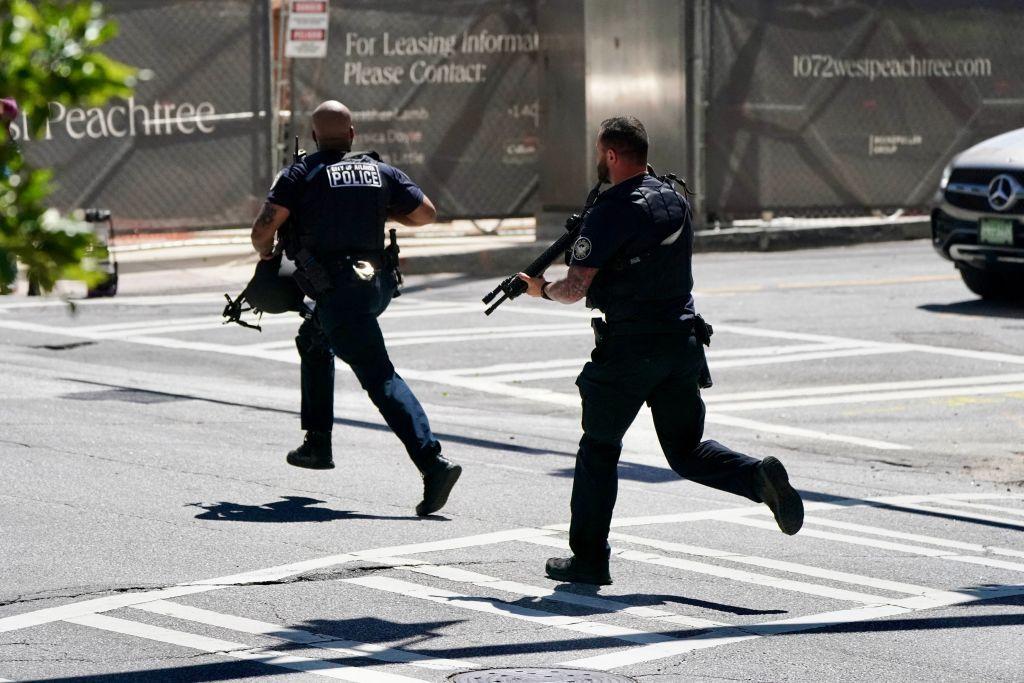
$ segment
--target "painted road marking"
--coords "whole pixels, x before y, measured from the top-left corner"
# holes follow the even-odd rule
[[[839,394],[846,395],[908,390],[1018,383],[1024,382],[1024,373],[992,375],[920,380],[801,387],[789,389],[726,393],[713,393],[704,398],[708,404],[721,403],[738,403],[763,400],[823,396]]]
[[[1024,391],[1024,382],[1013,384],[1005,384],[1001,383],[978,386],[958,386],[934,389],[916,389],[901,391],[858,393],[810,398],[796,398],[755,401],[725,402],[718,400],[709,403],[716,409],[731,412],[755,410],[774,410],[784,408],[816,407],[831,405],[858,404],[897,401],[914,401],[922,399],[945,397],[1002,394],[1008,394]]]
[[[970,588],[955,593],[943,592],[935,596],[918,596],[881,605],[875,605],[747,625],[716,629],[671,643],[664,643],[621,650],[615,652],[562,662],[561,666],[607,670],[679,655],[689,652],[743,641],[766,636],[846,624],[899,615],[921,610],[1024,595],[1024,586]]]
[[[428,575],[458,583],[466,583],[481,587],[567,604],[595,609],[605,612],[628,614],[637,617],[700,628],[704,628],[723,625],[719,622],[676,614],[666,610],[642,606],[635,606],[605,598],[549,589],[501,579],[451,566],[430,564],[402,558],[375,558],[379,562],[394,564],[397,568],[412,572]]]
[[[651,553],[622,549],[613,549],[612,553],[616,557],[640,563],[669,567],[744,583],[765,586],[838,600],[869,604],[884,603],[891,600],[887,597],[783,578],[740,570],[674,557],[666,557]],[[523,539],[527,542],[554,547],[564,550],[569,550],[567,538],[538,537],[531,539]]]
[[[910,349],[894,346],[883,348],[857,348],[807,353],[777,354],[765,357],[750,356],[728,360],[716,360],[717,356],[709,356],[708,364],[711,370],[715,370],[777,364],[806,362],[808,361],[906,352]],[[581,365],[576,367],[532,372],[517,372],[488,376],[488,380],[493,382],[530,381],[576,377],[582,369]]]
[[[1024,530],[1024,520],[1007,518],[950,508],[945,508],[932,505],[924,505],[907,502],[909,503],[899,503],[893,504],[897,507],[908,510],[954,516],[964,519],[968,519],[983,522],[989,522],[1006,526],[1015,527]]]
[[[507,373],[517,374],[531,371],[573,368],[578,372],[589,359],[588,357],[571,358],[496,364],[487,366],[448,369],[444,371],[453,375],[480,376]],[[754,347],[707,351],[709,359],[744,358],[781,355],[811,351],[826,351],[852,348],[860,345],[846,342],[831,344],[798,344]]]
[[[676,639],[662,633],[645,631],[589,620],[579,617],[557,614],[506,602],[496,598],[468,595],[383,576],[366,576],[339,580],[347,583],[445,605],[450,607],[489,614],[533,623],[548,627],[571,631],[593,637],[611,638],[633,643],[644,644],[669,642]]]
[[[376,555],[389,556],[430,552],[495,544],[527,537],[551,534],[553,530],[530,528],[520,528],[466,537],[340,554],[199,581],[166,588],[102,597],[0,618],[0,633],[79,617],[149,602],[244,585],[282,579],[314,570],[337,566],[359,560],[371,559]]]
[[[956,507],[965,507],[974,509],[999,512],[1013,515],[1024,516],[1024,509],[1018,509],[986,504],[971,503],[963,501],[959,501],[948,499],[942,499],[936,502],[954,505]],[[1023,552],[1021,556],[1024,556]]]
[[[892,346],[892,343],[882,342],[829,335],[803,333],[729,324],[717,323],[713,325],[718,332],[726,332],[752,337],[823,343],[835,343],[844,342],[865,346]],[[982,351],[921,344],[908,344],[900,343],[899,346],[908,346],[913,350],[931,354],[946,355],[984,361],[1024,365],[1024,355]],[[531,307],[513,307],[505,309],[508,313],[531,315],[545,315],[578,318],[590,318],[591,314],[559,309],[554,307],[544,309]]]
[[[402,563],[403,568],[427,569],[430,565],[394,555],[424,553],[550,536],[554,529],[527,528],[345,553],[140,593],[110,596],[0,619],[0,631],[63,620],[108,630],[173,643],[206,651],[221,652],[226,646],[245,648],[230,655],[261,661],[278,655],[226,641],[205,642],[197,648],[199,636],[103,616],[99,612],[157,601],[170,597],[231,587],[361,559],[373,559],[386,564]],[[520,611],[516,618],[536,617],[548,623],[553,616],[560,628],[573,623],[573,630],[593,636],[610,637],[645,644],[641,646],[563,663],[567,665],[611,668],[778,633],[787,633],[932,608],[1024,594],[1024,586],[1017,585],[920,592],[915,585],[894,584],[873,586],[884,589],[915,589],[915,597],[897,600],[882,598],[876,605],[743,626],[709,626],[702,633],[683,638],[669,637],[662,633],[627,629],[534,610]],[[899,505],[948,500],[1020,500],[1022,495],[971,493],[850,499],[829,503],[808,503],[809,511],[838,510],[861,505]],[[617,526],[631,526],[711,519],[717,519],[739,523],[753,522],[765,512],[762,505],[687,513],[619,519]],[[378,673],[364,669],[323,669],[310,663],[322,660],[270,660],[270,664],[342,677]],[[491,577],[474,573],[462,574],[441,564],[442,579],[479,582],[496,590],[513,587],[522,592],[524,585],[513,582],[485,581]],[[945,554],[942,550],[927,549],[926,555],[993,567],[1024,570],[1024,565],[994,561],[987,557]],[[424,591],[436,602],[450,604],[453,594],[405,582],[387,584],[393,589]],[[506,616],[507,604],[500,601],[488,601],[489,608],[480,608],[476,598],[468,598],[478,611],[493,611]],[[819,577],[834,580],[851,579],[858,575],[839,573]],[[784,562],[774,568],[785,571],[804,567]],[[919,548],[900,544],[900,549],[913,548],[916,554]],[[650,554],[638,553],[648,560]],[[345,581],[358,584],[359,579]],[[222,614],[219,618],[235,619]],[[462,603],[459,607],[474,609]]]
[[[678,543],[646,538],[613,531],[609,536],[609,540],[616,540],[632,544],[645,546],[667,551],[717,559],[825,579],[837,582],[880,589],[900,593],[921,595],[936,592],[933,588],[876,578],[845,572],[830,570],[808,565],[748,555]]]
[[[342,639],[334,636],[216,612],[161,600],[132,606],[136,609],[244,633],[269,636],[289,642],[331,651],[349,657],[364,657],[391,663],[398,663],[438,670],[470,669],[477,666],[474,662],[431,657],[408,651],[367,643]]]
[[[293,670],[359,683],[403,683],[418,682],[424,680],[321,660],[277,653],[265,648],[253,648],[243,644],[179,631],[103,615],[94,614],[66,620],[71,623],[116,633],[148,639],[177,646]]]
[[[890,451],[911,450],[911,446],[881,440],[864,438],[847,435],[775,424],[733,416],[715,412],[708,412],[705,417],[705,422],[713,424],[724,425],[747,429],[763,433],[771,433],[808,439],[843,443],[872,449]]]
[[[1016,571],[1024,571],[1024,563],[1016,563],[987,557],[960,555],[937,549],[847,535],[804,528],[799,532],[805,536],[842,542],[850,544],[865,546],[948,560]],[[764,520],[736,517],[725,520],[731,523],[766,529],[776,529],[776,524]]]
[[[450,386],[458,386],[482,392],[577,408],[580,401],[576,395],[534,388],[513,386],[478,378],[468,378],[437,371],[419,371],[403,369],[401,374],[408,379],[433,382]],[[708,412],[705,419],[708,423],[728,425],[765,433],[772,433],[817,440],[847,443],[853,445],[881,450],[908,450],[909,446],[876,440],[774,424]],[[124,342],[166,348],[218,353],[245,357],[250,359],[259,358],[295,364],[299,362],[296,352],[255,351],[242,346],[235,346],[170,338],[140,335],[119,339]],[[98,333],[78,333],[72,328],[60,328],[19,321],[5,321],[0,321],[0,328],[4,328],[89,339],[104,339]]]
[[[804,519],[805,524],[815,524],[821,526],[826,526],[886,537],[895,538],[983,553],[990,553],[1016,557],[1024,557],[1024,551],[1020,551],[953,540],[913,533],[894,531],[878,527],[855,523],[846,522],[813,516],[809,516]]]
[[[402,369],[402,375],[408,379],[427,381],[470,389],[476,391],[575,408],[579,407],[579,396],[535,387],[516,386],[492,381],[487,378],[475,378],[453,375],[440,371],[413,371]],[[775,424],[726,415],[710,411],[705,417],[705,423],[728,425],[760,432],[786,435],[815,440],[839,442],[880,450],[910,450],[909,446],[890,442]]]

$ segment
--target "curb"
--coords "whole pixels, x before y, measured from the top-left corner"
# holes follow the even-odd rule
[[[924,217],[909,220],[868,222],[853,224],[794,224],[779,226],[736,227],[718,230],[698,231],[695,236],[694,253],[754,251],[777,251],[819,248],[877,242],[921,239],[930,237],[930,220]],[[415,245],[403,250],[401,265],[404,274],[413,275],[444,273],[458,273],[473,276],[500,276],[521,270],[542,252],[547,243],[530,242],[510,243],[506,240],[492,242],[489,237],[464,237],[460,248],[446,251],[444,246],[433,246],[418,254]],[[243,243],[225,242],[221,247],[212,244],[196,245],[207,253],[197,254],[181,248],[170,258],[147,258],[127,257],[119,263],[120,272],[127,274],[215,267],[256,261],[245,239]]]
[[[830,247],[877,242],[914,240],[930,237],[930,222],[927,218],[917,221],[868,223],[863,225],[766,227],[740,228],[701,231],[695,234],[694,253],[757,251],[780,251]],[[543,251],[544,245],[536,243],[526,244],[459,254],[443,254],[403,258],[401,266],[404,274],[460,273],[481,276],[507,275],[522,269]]]

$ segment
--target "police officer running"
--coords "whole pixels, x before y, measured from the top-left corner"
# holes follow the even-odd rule
[[[598,179],[611,184],[586,216],[580,236],[573,246],[567,278],[551,282],[521,274],[530,295],[570,305],[586,296],[588,307],[602,310],[605,320],[595,319],[596,347],[577,380],[582,400],[582,436],[576,462],[571,502],[570,546],[573,557],[548,559],[546,575],[555,580],[603,585],[610,584],[608,534],[617,492],[617,467],[623,437],[644,402],[650,406],[658,438],[672,470],[688,480],[768,504],[782,532],[795,535],[803,523],[803,505],[781,462],[772,456],[760,461],[710,440],[702,441],[705,411],[699,388],[710,386],[703,346],[710,339],[710,329],[695,312],[691,263],[693,239],[690,207],[685,197],[647,171],[648,138],[643,124],[634,117],[615,117],[602,122],[597,141]]]
[[[409,226],[430,224],[437,214],[432,202],[404,172],[381,162],[374,153],[351,153],[355,131],[349,109],[337,101],[322,102],[312,114],[313,137],[319,149],[281,172],[252,227],[252,244],[263,259],[275,258],[274,236],[290,217],[285,253],[297,261],[299,280],[316,300],[314,312],[301,325],[295,342],[301,359],[301,424],[306,433],[304,443],[287,455],[288,464],[309,469],[333,469],[331,438],[333,422],[334,354],[348,364],[390,428],[402,442],[424,481],[423,500],[415,507],[418,516],[430,515],[443,507],[463,468],[441,456],[441,446],[434,436],[422,406],[390,361],[377,319],[390,302],[398,287],[396,264],[386,262],[384,247],[384,227],[387,218]]]

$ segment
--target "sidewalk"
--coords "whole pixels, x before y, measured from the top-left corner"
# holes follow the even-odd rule
[[[535,242],[532,219],[457,221],[415,230],[399,227],[402,269],[407,274],[457,273],[486,276],[505,274],[522,268],[540,253],[546,245]],[[768,221],[739,221],[729,228],[698,231],[695,236],[694,252],[787,250],[872,242],[927,238],[930,233],[928,218],[924,216],[893,218],[799,219],[780,218]],[[242,265],[249,269],[255,261],[247,228],[166,235],[119,236],[113,248],[122,274],[149,273],[207,268],[230,268]]]

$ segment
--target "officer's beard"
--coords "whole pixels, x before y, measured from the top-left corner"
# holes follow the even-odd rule
[[[605,160],[603,157],[598,160],[596,169],[597,171],[598,180],[602,183],[610,183],[609,169]]]

